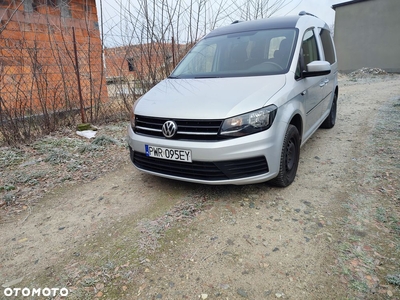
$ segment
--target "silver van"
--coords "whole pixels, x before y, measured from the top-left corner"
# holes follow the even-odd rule
[[[310,14],[303,12],[296,16],[279,17],[245,22],[237,22],[213,31],[200,40],[182,60],[169,77],[159,83],[136,102],[133,108],[131,123],[128,129],[128,140],[131,160],[139,170],[162,177],[206,184],[251,184],[270,180],[274,185],[285,187],[294,181],[299,161],[300,148],[319,127],[331,128],[335,125],[338,91],[336,54],[329,28],[325,22]]]

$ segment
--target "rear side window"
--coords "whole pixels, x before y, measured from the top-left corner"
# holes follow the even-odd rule
[[[330,64],[334,64],[336,61],[334,49],[332,39],[329,31],[325,29],[320,28],[320,36],[324,50],[325,58],[326,62],[327,60]]]

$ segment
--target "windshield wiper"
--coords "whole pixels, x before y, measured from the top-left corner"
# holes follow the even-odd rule
[[[216,78],[220,78],[216,76],[197,76],[193,78],[197,79],[201,79]]]
[[[198,79],[202,79],[217,78],[221,78],[218,76],[198,76],[190,77],[192,76],[188,77],[184,76],[185,77],[177,76],[169,76],[166,78],[171,79],[180,79],[185,78],[186,80],[186,78],[190,79],[191,78]]]

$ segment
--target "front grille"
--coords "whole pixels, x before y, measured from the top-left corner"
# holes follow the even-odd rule
[[[222,138],[218,134],[223,120],[192,120],[178,119],[156,118],[152,117],[136,116],[135,119],[136,126],[135,129],[135,133],[158,137],[164,137],[162,133],[162,127],[165,122],[169,120],[175,121],[178,127],[177,133],[174,137],[174,139],[199,140],[217,140]]]
[[[221,180],[236,179],[254,176],[266,173],[269,171],[267,162],[264,156],[246,159],[228,161],[214,162],[203,162],[195,161],[191,163],[167,160],[148,157],[144,153],[135,152],[130,148],[131,159],[135,166],[141,169],[162,174],[186,178],[205,180],[212,181]]]

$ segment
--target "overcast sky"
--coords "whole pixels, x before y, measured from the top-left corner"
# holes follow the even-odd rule
[[[103,12],[103,22],[105,37],[105,44],[111,44],[106,40],[110,41],[113,40],[113,44],[120,42],[118,36],[123,30],[121,24],[121,13],[138,3],[134,0],[96,0],[99,17],[99,21],[101,22],[100,7],[100,1],[102,2]],[[335,13],[330,7],[335,4],[350,1],[348,0],[293,0],[282,9],[278,11],[275,15],[295,15],[304,10],[317,16],[325,21],[330,26],[334,23]],[[231,20],[227,20],[228,23]],[[125,30],[125,35],[127,30]]]

